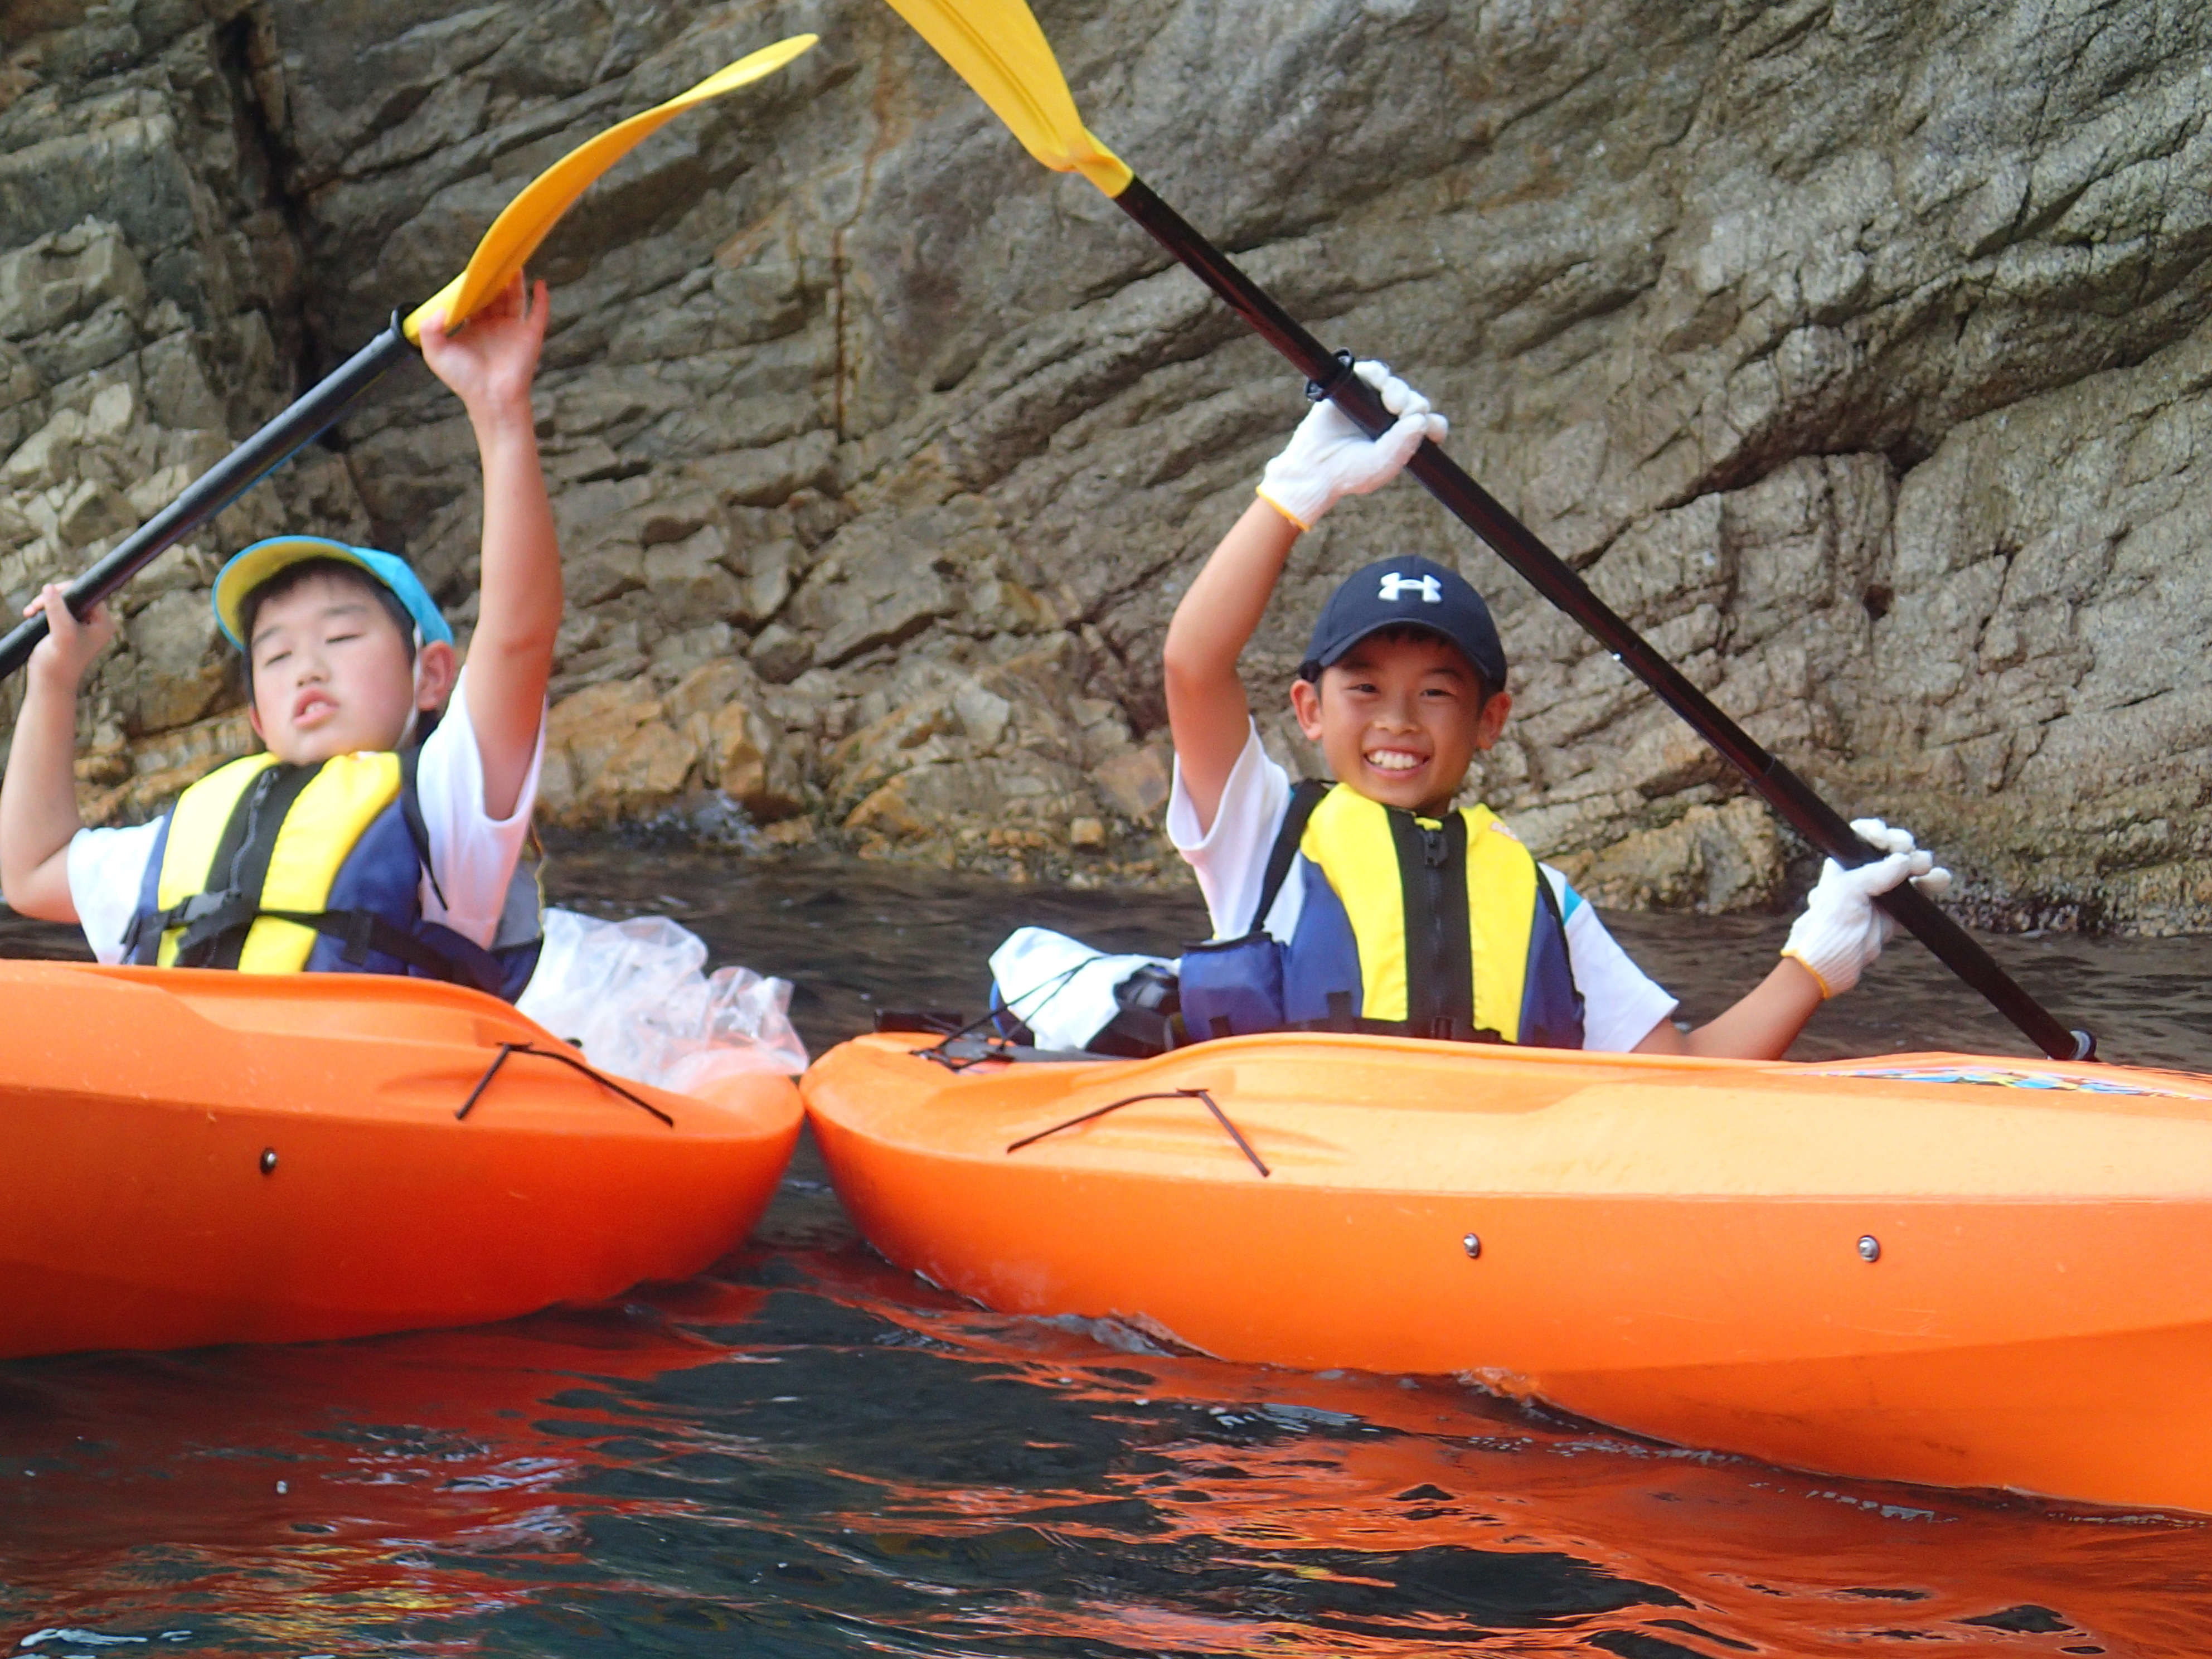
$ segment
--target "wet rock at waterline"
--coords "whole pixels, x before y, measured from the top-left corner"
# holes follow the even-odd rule
[[[1041,171],[878,0],[703,6],[155,0],[89,10],[0,0],[0,589],[10,601],[88,561],[291,393],[451,274],[510,192],[568,143],[775,36],[813,27],[825,44],[784,75],[673,125],[587,197],[539,262],[559,291],[538,407],[569,571],[545,804],[565,823],[678,817],[726,796],[772,842],[823,836],[873,853],[1082,870],[1154,865],[1166,779],[1157,649],[1177,594],[1302,407],[1291,377],[1088,186]],[[1391,358],[1453,415],[1453,450],[1757,735],[1853,809],[1889,811],[1938,842],[1988,919],[2166,929],[2212,921],[2203,443],[2212,406],[2209,18],[2156,2],[1575,7],[1137,0],[1039,6],[1091,125],[1327,338]],[[1251,658],[1266,738],[1310,764],[1280,706],[1310,615],[1336,574],[1391,546],[1451,553],[1495,600],[1516,668],[1516,715],[1480,786],[1601,900],[1715,909],[1770,902],[1790,846],[1699,744],[1409,485],[1346,506],[1301,545]],[[395,374],[342,432],[132,589],[122,647],[90,687],[82,774],[88,811],[132,817],[245,742],[233,683],[194,605],[222,552],[278,524],[374,538],[410,553],[467,628],[478,507],[465,422],[425,374]]]

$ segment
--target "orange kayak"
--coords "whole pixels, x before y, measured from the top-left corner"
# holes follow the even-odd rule
[[[739,1243],[765,1209],[794,1144],[802,1113],[791,1080],[763,1073],[725,1082],[712,1100],[598,1079],[555,1056],[576,1053],[496,999],[431,981],[377,975],[262,975],[0,961],[0,1356],[322,1339],[505,1319],[556,1303],[600,1300],[642,1280],[688,1278]]]
[[[1933,1054],[1810,1065],[1605,1055],[1320,1034],[1229,1038],[1138,1062],[975,1065],[957,1072],[921,1053],[935,1038],[883,1035],[848,1042],[818,1060],[801,1085],[836,1188],[869,1240],[894,1262],[1004,1312],[1113,1318],[1159,1340],[1236,1361],[1461,1376],[1656,1438],[1846,1475],[2008,1489],[2106,1504],[2212,1510],[2212,1078],[2112,1067]]]

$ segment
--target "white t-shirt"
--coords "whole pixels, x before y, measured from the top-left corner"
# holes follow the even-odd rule
[[[1167,836],[1193,868],[1208,907],[1217,938],[1235,938],[1248,932],[1264,878],[1267,862],[1288,810],[1291,786],[1286,770],[1267,756],[1255,728],[1232,769],[1212,824],[1203,835],[1177,761],[1166,818]],[[1539,864],[1559,902],[1574,978],[1585,1000],[1585,1049],[1601,1052],[1628,1052],[1673,1012],[1678,1002],[1638,969],[1559,871]],[[1300,854],[1263,924],[1269,935],[1287,943],[1294,934],[1305,896]]]
[[[546,728],[542,715],[537,741],[514,811],[505,819],[492,819],[486,812],[481,757],[465,703],[467,672],[465,666],[441,720],[421,747],[416,783],[432,861],[447,902],[441,903],[426,875],[419,888],[422,915],[488,948],[493,941],[529,826],[543,756]],[[81,830],[69,843],[66,863],[71,897],[88,942],[101,963],[122,961],[124,934],[137,908],[147,866],[163,819],[127,828]]]

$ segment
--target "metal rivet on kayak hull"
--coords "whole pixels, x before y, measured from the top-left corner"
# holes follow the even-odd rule
[[[1477,1234],[1471,1232],[1464,1235],[1462,1242],[1462,1247],[1468,1258],[1474,1259],[1479,1258],[1481,1253],[1482,1246],[1480,1237]]]
[[[1879,1261],[1881,1253],[1881,1247],[1878,1238],[1872,1235],[1863,1235],[1857,1240],[1857,1253],[1863,1260],[1869,1263]]]
[[[259,1156],[258,1165],[260,1171],[265,1176],[272,1174],[276,1168],[278,1158],[274,1148],[264,1148]]]

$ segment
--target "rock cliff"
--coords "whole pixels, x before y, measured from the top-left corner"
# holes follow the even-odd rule
[[[82,565],[289,396],[452,274],[507,196],[570,143],[774,37],[814,28],[824,45],[788,72],[668,127],[594,190],[544,252],[557,310],[538,401],[568,574],[544,810],[568,824],[678,816],[790,842],[826,832],[866,851],[1077,870],[1156,868],[1166,772],[1157,649],[1177,594],[1303,407],[1296,381],[1086,184],[1045,173],[878,0],[667,6],[651,0],[128,0],[0,2],[0,594]],[[1759,736],[1852,807],[1889,811],[1943,848],[1984,920],[2166,930],[2211,921],[2212,572],[2203,472],[2212,461],[2212,13],[2164,0],[1117,0],[1040,5],[1091,125],[1328,340],[1391,359],[1454,417],[1453,451]],[[1518,708],[1480,789],[1601,900],[1723,909],[1768,901],[1790,849],[1702,746],[1408,483],[1343,507],[1302,544],[1250,661],[1267,740],[1304,762],[1281,707],[1308,618],[1337,573],[1394,547],[1454,556],[1498,605]],[[464,626],[473,617],[474,459],[457,405],[417,367],[389,380],[337,434],[133,587],[125,639],[87,697],[83,790],[95,815],[138,815],[246,740],[203,597],[221,555],[277,524],[377,540],[413,556]]]

